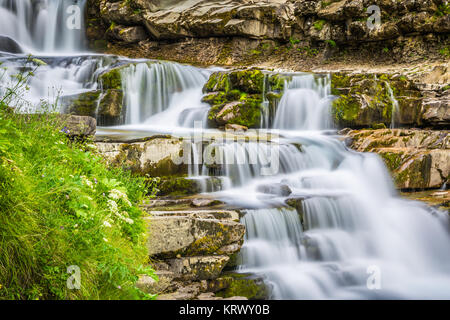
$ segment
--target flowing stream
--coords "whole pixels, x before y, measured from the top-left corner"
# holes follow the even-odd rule
[[[266,114],[262,127],[273,127],[245,134],[250,139],[213,141],[208,144],[222,165],[216,166],[205,163],[200,150],[204,141],[191,146],[193,164],[189,168],[189,176],[204,183],[203,190],[228,203],[246,209],[242,221],[247,229],[239,271],[261,275],[269,286],[272,299],[319,299],[450,298],[450,235],[448,215],[416,202],[404,200],[398,197],[387,170],[378,156],[349,151],[333,130],[330,117],[331,90],[328,77],[308,74],[298,74],[289,82],[274,115]],[[102,90],[96,81],[102,72],[119,65],[124,94],[125,124],[114,130],[173,133],[203,131],[219,136],[219,130],[204,129],[209,106],[201,102],[203,87],[213,69],[204,69],[168,62],[128,59],[121,57],[84,53],[83,19],[80,20],[81,30],[65,28],[63,22],[74,14],[73,4],[84,10],[85,1],[47,0],[25,1],[0,0],[0,52],[0,61],[7,69],[1,79],[2,87],[8,86],[12,76],[24,67],[31,69],[40,65],[29,82],[30,89],[26,94],[26,112],[34,112],[43,101],[62,109],[56,100],[89,91]],[[27,59],[27,53],[33,53],[35,60]],[[256,139],[260,134],[270,139]]]

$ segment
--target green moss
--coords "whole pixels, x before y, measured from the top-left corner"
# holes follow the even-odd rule
[[[321,31],[323,28],[326,22],[325,20],[316,20],[318,21],[314,22],[313,26],[316,30]]]
[[[380,123],[372,125],[372,128],[375,129],[386,129],[386,125],[383,123]]]
[[[182,195],[187,195],[199,193],[201,191],[198,184],[196,180],[184,178],[169,178],[171,179],[162,180],[159,186],[159,191],[158,195],[169,195],[173,196]]]
[[[379,153],[389,170],[393,173],[400,167],[403,161],[402,159],[403,153],[402,153],[383,152],[385,153]]]
[[[104,90],[105,89],[120,89],[122,88],[122,84],[120,68],[114,68],[100,75],[99,79],[102,84]]]
[[[88,91],[90,92],[85,92],[77,96],[71,101],[67,111],[67,113],[76,115],[96,117],[97,102],[100,96],[100,91]]]
[[[227,298],[237,296],[246,297],[250,300],[266,300],[269,296],[269,290],[261,279],[256,279],[247,274],[229,273],[231,274],[227,274],[222,278],[229,278],[230,283],[228,288],[220,291],[215,294],[220,297]]]
[[[269,75],[268,77],[268,81],[269,87],[271,91],[279,92],[283,92],[285,88],[285,83],[290,81],[292,78],[293,77],[277,74],[273,74],[275,75]]]
[[[337,124],[338,123],[345,123],[352,122],[356,120],[359,114],[360,110],[360,105],[358,101],[352,96],[348,95],[341,95],[338,99],[334,100],[332,104],[332,114]]]
[[[244,70],[232,72],[229,75],[229,80],[231,84],[231,89],[237,89],[243,92],[250,93],[257,93],[262,94],[264,86],[264,75],[261,70],[257,69],[251,69],[247,70]]]
[[[202,98],[202,101],[211,105],[221,105],[225,103],[227,101],[225,96],[225,92],[215,92],[207,94]]]

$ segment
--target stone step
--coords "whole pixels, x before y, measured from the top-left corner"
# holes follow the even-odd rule
[[[237,211],[203,210],[191,211],[151,211],[152,216],[144,218],[148,224],[148,231],[149,235],[147,246],[149,255],[153,257],[168,258],[173,258],[179,256],[188,256],[214,254],[232,254],[240,249],[245,232],[245,226],[236,221],[240,220]]]

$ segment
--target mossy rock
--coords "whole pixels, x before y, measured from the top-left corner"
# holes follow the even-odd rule
[[[225,273],[221,278],[228,278],[229,287],[225,289],[217,292],[215,296],[226,298],[237,296],[245,297],[251,300],[266,300],[270,297],[270,292],[268,288],[262,279],[257,277],[253,275],[236,273]]]
[[[70,102],[66,110],[66,113],[75,115],[96,117],[97,108],[98,102],[101,92],[96,90],[97,91],[91,91],[82,93],[78,95],[65,98]]]
[[[247,70],[243,70],[227,72],[216,72],[212,74],[207,82],[204,87],[204,92],[216,92],[221,91],[227,93],[232,90],[238,90],[245,93],[254,94],[262,94],[264,87],[264,79],[265,77],[261,70],[257,69],[249,69]]]
[[[237,89],[244,92],[252,94],[262,94],[264,87],[264,75],[261,70],[255,69],[251,69],[249,70],[236,71],[229,74],[229,77],[232,89]]]
[[[187,195],[191,195],[196,194],[201,192],[200,186],[197,180],[193,179],[190,179],[182,177],[178,177],[176,178],[169,178],[165,179],[163,178],[158,186],[159,192],[157,194],[161,196],[166,195],[174,196]]]
[[[268,89],[271,91],[278,92],[276,93],[281,93],[284,91],[286,82],[288,82],[292,80],[292,76],[290,76],[279,74],[273,74],[268,76]]]
[[[120,125],[124,123],[125,117],[123,106],[123,94],[122,90],[112,89],[108,89],[103,95],[98,107],[97,118],[99,125],[107,126],[116,125]]]
[[[105,90],[110,89],[114,89],[118,90],[122,89],[122,82],[120,68],[115,68],[103,73],[99,76],[99,80],[102,85],[102,88]]]
[[[331,83],[332,93],[339,98],[333,102],[332,111],[335,123],[339,128],[346,127],[356,128],[371,127],[376,124],[383,124],[387,126],[391,125],[392,119],[396,123],[402,125],[421,125],[420,121],[421,103],[421,94],[412,81],[408,80],[405,76],[380,73],[381,74],[355,74],[335,73],[331,75]],[[390,95],[390,89],[395,98],[398,102],[398,110],[394,110],[394,104]]]
[[[225,105],[221,105],[212,107],[209,112],[208,117],[209,120],[215,121],[217,125],[234,124],[240,125],[249,128],[259,128],[261,121],[261,112],[262,114],[261,105],[261,100],[249,98],[242,101],[237,101],[229,103]]]

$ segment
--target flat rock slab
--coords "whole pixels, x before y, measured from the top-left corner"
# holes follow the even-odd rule
[[[222,255],[223,256],[205,256],[185,257],[174,259],[170,259],[165,261],[169,267],[170,271],[174,272],[176,280],[188,281],[211,280],[218,278],[230,257]]]
[[[241,246],[245,232],[245,226],[232,220],[239,216],[237,212],[231,211],[169,211],[152,211],[153,216],[146,218],[148,225],[149,238],[147,244],[149,255],[154,257],[167,258],[179,256],[189,256],[215,254],[222,252],[230,253],[230,245],[235,244],[233,247],[237,252]],[[222,220],[217,219],[215,215],[222,215]]]

